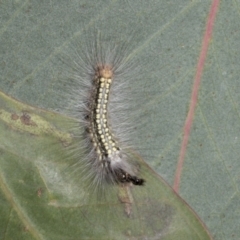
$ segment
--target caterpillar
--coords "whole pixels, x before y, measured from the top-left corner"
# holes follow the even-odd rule
[[[120,183],[130,182],[136,185],[144,185],[144,179],[138,178],[133,171],[132,167],[128,161],[126,156],[120,147],[117,140],[112,132],[109,121],[108,103],[109,99],[109,95],[111,91],[112,82],[114,81],[114,71],[113,73],[114,66],[106,65],[109,63],[99,62],[101,63],[96,63],[96,67],[93,68],[95,74],[92,85],[94,86],[90,93],[92,93],[88,102],[87,114],[85,118],[89,121],[88,122],[86,129],[89,134],[90,139],[94,149],[95,154],[93,164],[96,168],[99,175],[109,182],[113,182]]]
[[[139,165],[134,161],[129,153],[130,146],[126,137],[131,130],[131,126],[128,120],[128,114],[126,101],[127,95],[132,94],[128,91],[131,77],[131,69],[135,69],[129,57],[127,43],[122,45],[117,45],[112,43],[98,42],[91,42],[89,43],[81,43],[74,51],[74,60],[69,64],[74,71],[70,76],[70,81],[66,84],[68,89],[67,99],[69,98],[71,113],[77,120],[82,129],[79,138],[83,139],[80,144],[84,154],[79,161],[85,162],[84,166],[88,169],[83,169],[82,173],[90,177],[96,186],[104,184],[129,184],[141,186],[145,184],[145,180],[139,176]],[[83,45],[88,47],[83,49]],[[74,66],[71,66],[72,62]]]

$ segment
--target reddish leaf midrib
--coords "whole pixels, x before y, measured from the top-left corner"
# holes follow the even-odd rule
[[[179,190],[181,178],[186,151],[190,134],[193,121],[198,98],[198,94],[200,86],[202,74],[203,72],[207,54],[213,30],[214,23],[216,18],[217,11],[219,7],[220,0],[212,0],[208,17],[206,24],[205,32],[203,38],[199,58],[197,65],[196,72],[192,89],[192,94],[191,94],[189,110],[187,116],[184,126],[183,131],[183,137],[178,161],[174,180],[173,189],[177,192],[179,192]]]

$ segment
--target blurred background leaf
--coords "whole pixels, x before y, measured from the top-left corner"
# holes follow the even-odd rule
[[[79,38],[86,38],[84,32],[98,28],[103,34],[114,40],[124,40],[134,35],[133,43],[135,50],[133,54],[141,69],[140,83],[132,88],[137,89],[136,100],[132,105],[137,105],[134,115],[142,128],[136,131],[135,142],[147,163],[163,177],[169,184],[173,185],[182,139],[183,128],[189,107],[192,88],[207,18],[212,1],[182,0],[174,1],[53,1],[0,1],[0,8],[0,52],[1,56],[0,65],[0,87],[2,91],[28,104],[50,110],[61,110],[66,105],[66,101],[58,101],[56,91],[65,92],[62,88],[58,88],[59,77],[65,69],[59,67],[58,55]],[[239,0],[233,1],[222,1],[218,12],[203,74],[196,112],[185,159],[180,185],[180,194],[197,213],[213,234],[214,239],[240,239],[240,203],[239,199],[240,165],[238,160],[239,152],[239,111],[238,82],[239,62]],[[22,169],[29,169],[28,181],[40,181],[30,174],[32,166],[30,162],[21,161],[27,166],[16,164],[17,168],[14,172],[14,176]],[[1,210],[16,220],[16,225],[12,224],[13,233],[19,226],[18,215],[10,206]],[[0,200],[10,202],[4,194]],[[24,159],[25,150],[18,154]],[[27,239],[27,229],[23,239]],[[31,199],[29,195],[22,198]],[[13,194],[9,192],[10,199]]]

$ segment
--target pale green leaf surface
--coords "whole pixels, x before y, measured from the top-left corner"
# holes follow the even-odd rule
[[[132,155],[141,163],[143,176],[147,180],[146,187],[112,187],[108,189],[107,195],[103,198],[88,190],[87,178],[84,182],[79,175],[66,175],[64,169],[67,169],[67,146],[73,144],[73,140],[66,126],[70,119],[65,119],[60,115],[33,108],[11,99],[2,93],[0,99],[0,125],[1,137],[0,144],[1,148],[0,165],[1,211],[2,224],[0,230],[1,239],[116,239],[210,239],[203,225],[183,200],[178,197],[168,185],[163,182],[136,154]]]
[[[90,32],[97,28],[105,35],[117,41],[127,39],[133,35],[134,55],[141,68],[138,85],[132,87],[143,94],[137,95],[134,114],[142,127],[137,132],[135,141],[144,159],[155,170],[172,186],[182,141],[182,131],[189,107],[192,87],[211,1],[184,0],[172,1],[79,1],[0,1],[0,72],[0,87],[2,91],[28,104],[49,109],[62,109],[68,100],[58,101],[56,91],[65,92],[58,85],[59,76],[66,68],[60,66],[58,55],[76,39],[85,37],[83,29]],[[221,1],[203,74],[196,112],[185,159],[180,188],[180,194],[197,213],[217,240],[240,239],[240,224],[239,173],[240,168],[239,157],[239,78],[239,16],[240,4],[239,0]],[[18,189],[13,190],[5,189],[4,184],[1,194],[1,202],[5,207],[0,209],[5,213],[0,216],[9,216],[12,220],[11,227],[4,219],[3,229],[9,229],[9,240],[19,227],[24,230],[26,223],[11,203],[11,198],[20,191],[17,206],[24,206],[25,200],[34,196]],[[3,158],[12,159],[11,154],[19,155],[23,161],[17,159],[15,169],[4,167],[0,170],[11,180],[10,175],[28,171],[36,168],[30,157],[39,154],[44,160],[44,151],[35,154],[34,142],[29,141],[29,151],[23,147]],[[56,212],[44,209],[43,219],[48,214],[53,218],[58,219],[64,215],[68,219],[72,218],[71,213],[63,211]],[[36,191],[37,186],[42,186],[42,178],[30,174],[25,178],[34,183],[31,187]],[[35,219],[31,230],[22,231],[23,239],[30,239],[37,234],[33,231],[39,222]],[[30,218],[39,215],[39,210],[29,207],[31,214],[24,208],[20,211]],[[57,229],[57,226],[47,224],[40,229]],[[11,132],[6,137],[6,141],[12,141]],[[41,125],[41,129],[48,129],[48,126]],[[36,199],[32,205],[38,206]],[[62,197],[66,194],[61,193],[58,197]],[[32,137],[36,134],[28,132]],[[13,141],[9,146],[15,146]],[[56,134],[53,139],[60,137]]]

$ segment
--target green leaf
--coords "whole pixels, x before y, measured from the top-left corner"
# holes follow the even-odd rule
[[[27,106],[0,93],[0,128],[1,136],[0,145],[1,149],[0,162],[1,216],[2,221],[0,232],[4,239],[16,238],[21,239],[121,239],[144,239],[148,238],[163,239],[210,239],[204,226],[195,214],[179,196],[154,172],[144,163],[138,155],[132,154],[139,162],[143,176],[147,181],[146,186],[140,187],[123,186],[108,187],[107,197],[101,198],[92,192],[78,174],[66,177],[63,170],[69,164],[67,156],[69,150],[68,146],[74,143],[66,123],[71,121],[58,114]]]

